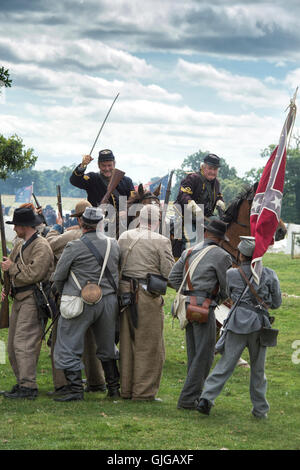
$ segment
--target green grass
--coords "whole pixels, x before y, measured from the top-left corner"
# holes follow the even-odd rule
[[[165,299],[165,331],[166,357],[159,395],[164,402],[151,403],[133,402],[125,400],[112,401],[100,393],[86,394],[84,402],[56,403],[45,394],[52,389],[51,366],[48,347],[43,345],[38,368],[39,398],[34,401],[11,401],[0,397],[0,449],[58,449],[163,450],[181,449],[185,450],[216,449],[300,449],[300,364],[292,363],[292,342],[300,339],[299,315],[300,311],[300,298],[284,296],[281,308],[277,310],[275,326],[279,328],[278,347],[268,349],[266,371],[268,382],[267,397],[271,407],[268,420],[260,421],[252,417],[249,393],[249,369],[237,368],[225,387],[209,417],[201,415],[195,411],[177,410],[176,404],[186,373],[186,357],[184,333],[180,330],[177,321],[172,327],[172,319],[169,312],[174,291],[169,290]],[[288,295],[300,296],[300,260],[292,260],[288,255],[272,254],[264,256],[264,264],[276,270],[281,283],[282,291]],[[8,389],[16,382],[8,361],[0,366],[0,388]],[[0,339],[6,342],[7,330],[0,330]],[[242,357],[247,360],[247,352]]]

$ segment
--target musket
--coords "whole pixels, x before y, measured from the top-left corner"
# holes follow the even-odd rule
[[[62,204],[61,193],[61,189],[60,185],[58,185],[56,186],[57,194],[57,201],[58,211],[63,221],[63,215]]]
[[[3,286],[5,297],[3,301],[1,301],[0,320],[0,328],[9,328],[9,301],[8,297],[10,290],[10,280],[8,272],[3,272],[3,281],[1,277],[1,282]],[[0,194],[0,221],[1,237],[2,253],[3,257],[7,257],[7,250],[5,232],[4,220],[2,206],[2,199]]]
[[[36,209],[38,210],[43,208],[42,207],[39,203],[34,193],[32,193],[32,195],[34,199],[36,205]],[[39,214],[42,219],[43,223],[47,226],[48,225],[46,219],[42,210],[41,210]]]
[[[92,153],[99,137],[106,121],[110,113],[113,106],[119,95],[119,92],[114,99],[112,104],[111,105],[109,109],[101,126],[96,138],[89,154],[91,156]]]
[[[106,193],[102,199],[100,203],[100,204],[104,204],[108,203],[108,201],[111,195],[118,185],[126,173],[122,171],[115,168],[114,167],[111,178],[108,184]]]

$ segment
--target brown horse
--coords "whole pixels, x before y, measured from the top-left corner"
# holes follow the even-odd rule
[[[240,241],[240,236],[246,236],[251,235],[250,230],[250,214],[252,202],[254,198],[257,187],[257,184],[243,190],[228,207],[223,215],[222,220],[228,224],[228,228],[226,234],[230,241],[228,242],[222,240],[221,246],[232,255],[232,256],[236,261],[237,259],[238,252],[237,247]],[[275,241],[282,240],[286,236],[287,230],[282,220],[280,220],[275,235]]]
[[[128,226],[136,219],[138,218],[139,214],[139,205],[151,204],[155,204],[160,206],[160,202],[159,197],[161,190],[161,184],[158,185],[153,192],[144,189],[143,184],[139,184],[138,190],[133,193],[128,199],[127,204],[128,222]],[[130,209],[136,205],[132,214]]]

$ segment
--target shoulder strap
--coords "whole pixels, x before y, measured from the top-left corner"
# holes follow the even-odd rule
[[[210,245],[201,251],[192,262],[190,266],[188,268],[186,272],[180,287],[177,292],[178,293],[180,293],[184,286],[186,281],[187,276],[190,272],[190,276],[192,276],[198,264],[201,260],[206,254],[209,251],[216,246],[214,245]]]
[[[143,234],[141,233],[137,238],[133,240],[126,253],[120,270],[120,279],[127,261],[129,255],[136,243],[141,239]]]
[[[116,284],[112,275],[110,271],[107,266],[107,262],[111,246],[111,241],[109,237],[107,237],[107,245],[105,257],[104,261],[103,258],[96,247],[94,245],[91,241],[84,237],[82,237],[81,240],[89,249],[96,258],[100,266],[102,264],[102,268],[98,284],[100,284],[104,271],[105,272],[109,281],[116,292],[118,290]]]
[[[258,295],[252,284],[250,282],[242,268],[239,265],[238,269],[242,277],[248,286],[251,292],[260,304],[267,310],[269,309],[269,307]]]

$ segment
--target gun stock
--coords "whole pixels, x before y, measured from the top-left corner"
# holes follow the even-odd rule
[[[112,176],[109,183],[107,187],[107,191],[103,198],[102,199],[100,204],[104,204],[108,203],[108,201],[111,195],[118,185],[124,176],[125,174],[126,173],[122,171],[115,168],[114,168]]]
[[[58,185],[56,186],[57,192],[57,201],[58,211],[62,219],[63,219],[62,201],[61,196],[61,189],[60,185]]]
[[[41,209],[42,206],[39,203],[37,198],[33,192],[32,194],[32,198],[33,196],[36,205],[36,209],[38,210]],[[48,225],[45,217],[42,210],[39,213],[40,217],[41,217],[43,222],[46,226]]]
[[[9,302],[8,295],[10,291],[10,280],[8,272],[3,272],[3,281],[1,277],[1,281],[4,289],[5,297],[3,301],[1,301],[0,318],[0,328],[8,328],[9,324]],[[2,199],[0,194],[0,221],[1,237],[2,255],[7,258],[7,250],[5,234],[5,230],[3,213],[2,206]]]

